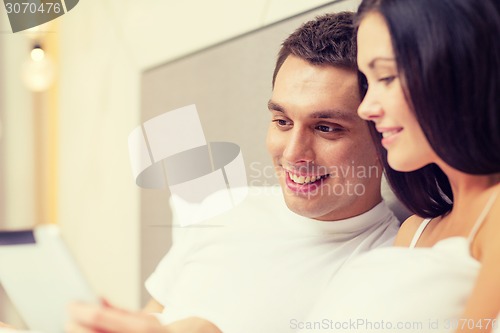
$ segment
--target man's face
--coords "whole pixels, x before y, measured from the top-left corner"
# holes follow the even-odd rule
[[[267,135],[267,146],[274,163],[287,206],[294,212],[303,216],[320,220],[338,220],[358,215],[370,209],[380,202],[380,184],[381,170],[377,157],[375,147],[371,139],[367,123],[357,116],[357,109],[360,102],[357,75],[354,71],[332,66],[316,66],[294,56],[289,56],[278,72],[269,106],[272,118]]]

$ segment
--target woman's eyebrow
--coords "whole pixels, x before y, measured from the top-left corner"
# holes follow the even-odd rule
[[[394,63],[395,61],[395,59],[391,57],[376,57],[369,62],[368,67],[372,69],[379,63],[382,62],[384,63],[389,62]]]

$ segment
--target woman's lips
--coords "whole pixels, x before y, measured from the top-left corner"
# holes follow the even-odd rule
[[[387,146],[393,143],[399,136],[403,129],[402,127],[399,127],[395,128],[377,128],[377,132],[378,131],[382,134],[382,138],[381,142],[383,146],[387,148]]]

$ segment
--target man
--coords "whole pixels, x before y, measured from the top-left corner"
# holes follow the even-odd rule
[[[210,225],[218,225],[223,227],[182,229],[174,238],[174,245],[145,284],[154,299],[145,310],[164,313],[156,317],[142,313],[131,313],[106,306],[102,307],[74,304],[71,311],[73,320],[67,332],[222,332],[226,333],[265,332],[274,333],[295,331],[298,322],[310,309],[328,281],[350,257],[373,248],[391,244],[400,224],[382,200],[380,192],[381,170],[367,124],[357,116],[357,108],[361,100],[357,77],[355,39],[351,12],[321,16],[305,24],[286,39],[282,46],[273,78],[273,93],[268,105],[271,117],[267,140],[267,147],[273,159],[283,195],[264,188],[251,188],[247,199],[234,209],[208,221]]]

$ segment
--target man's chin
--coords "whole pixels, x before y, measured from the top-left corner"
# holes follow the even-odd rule
[[[283,190],[291,193],[284,193],[284,199],[287,206],[289,210],[290,210],[296,214],[309,218],[315,218],[322,215],[318,211],[317,207],[315,207],[319,205],[312,202],[314,198],[300,195],[298,195],[289,190]]]

